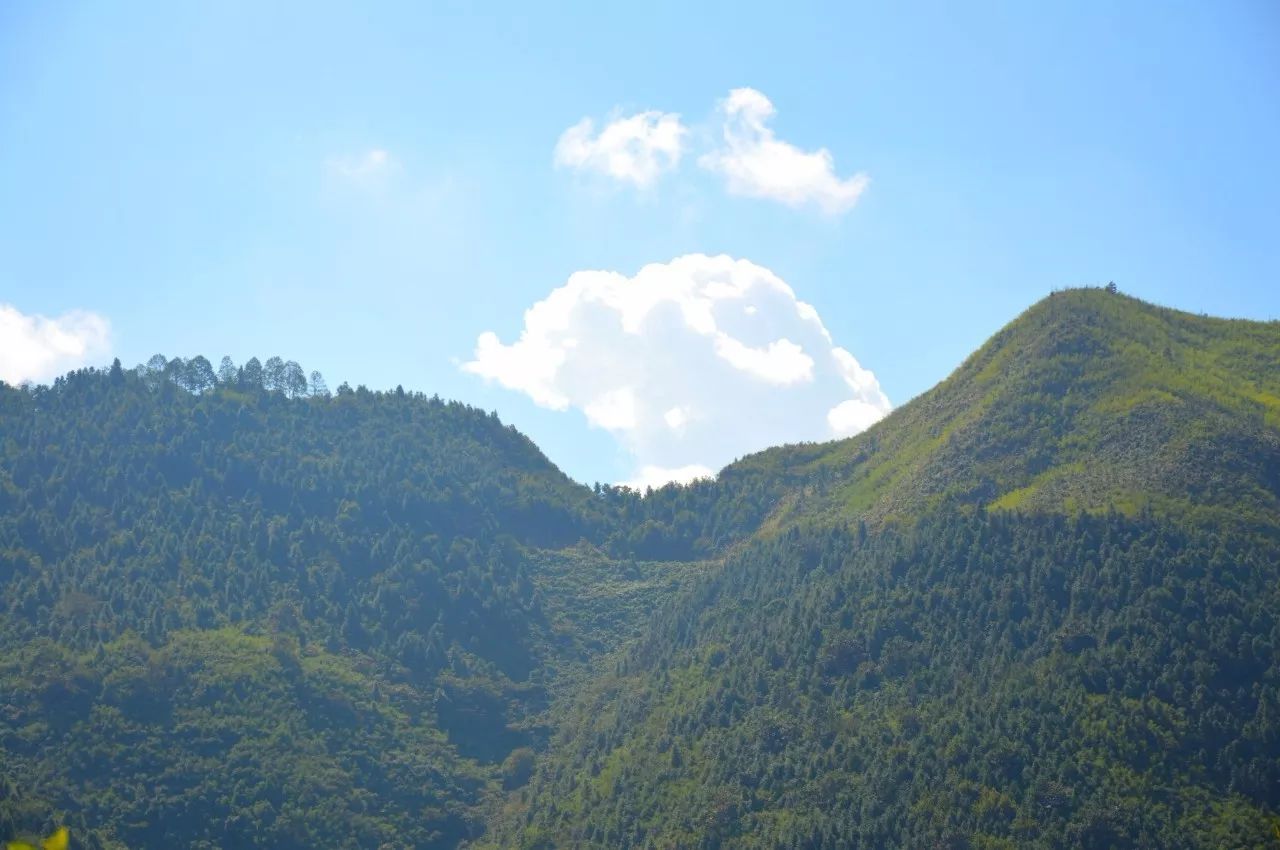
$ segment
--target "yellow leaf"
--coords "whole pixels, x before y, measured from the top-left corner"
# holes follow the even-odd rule
[[[55,831],[52,835],[43,842],[44,850],[68,850],[69,842],[69,832],[68,828],[64,826]]]

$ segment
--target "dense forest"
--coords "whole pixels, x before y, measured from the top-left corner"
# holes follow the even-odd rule
[[[559,544],[576,540],[599,522],[590,501],[519,435],[479,411],[413,395],[340,388],[334,397],[276,386],[253,361],[216,384],[190,381],[185,363],[160,359],[136,371],[74,372],[47,388],[0,391],[0,546],[6,651],[0,663],[6,793],[26,808],[5,810],[16,821],[31,807],[51,806],[127,846],[319,846],[337,831],[364,843],[451,846],[475,829],[472,810],[490,777],[484,768],[530,738],[508,726],[545,701],[545,688],[531,673],[551,666],[552,654],[571,656],[537,594],[520,543]]]
[[[771,848],[910,847],[968,848],[1263,847],[1273,838],[1280,761],[1280,544],[1179,527],[1147,516],[1036,516],[978,513],[934,515],[907,532],[792,531],[746,549],[658,617],[652,629],[565,711],[556,740],[532,784],[509,802],[491,842],[493,847],[748,847]]]
[[[496,415],[415,392],[336,388],[292,361],[156,357],[135,368],[81,369],[44,386],[0,387],[0,838],[70,825],[74,847],[940,847],[1280,847],[1280,325],[1193,317],[1099,290],[1057,292],[1011,323],[940,385],[852,440],[775,448],[727,467],[715,480],[645,492],[575,483]]]

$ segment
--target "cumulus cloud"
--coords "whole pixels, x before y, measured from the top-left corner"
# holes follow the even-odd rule
[[[776,138],[768,124],[777,111],[771,101],[759,91],[749,88],[733,89],[720,105],[719,112],[723,122],[723,142],[718,148],[700,157],[699,165],[724,177],[728,191],[733,194],[774,200],[793,207],[812,203],[828,214],[841,213],[851,208],[869,183],[866,174],[858,174],[843,180],[836,176],[832,154],[825,148],[807,152]]]
[[[559,166],[594,172],[643,188],[649,186],[664,172],[676,168],[683,152],[687,131],[676,114],[648,111],[612,121],[596,134],[593,120],[585,118],[562,133],[555,150],[555,163]]]
[[[873,373],[862,367],[852,354],[835,344],[814,307],[799,300],[790,286],[768,269],[745,260],[696,254],[646,266],[631,278],[613,271],[579,271],[526,311],[520,337],[507,345],[491,332],[480,334],[473,359],[463,369],[528,396],[538,405],[557,410],[579,409],[591,425],[609,431],[632,454],[637,470],[630,483],[646,485],[705,476],[737,457],[778,443],[824,439],[858,433],[885,415],[891,408]]]
[[[110,326],[106,319],[91,312],[72,311],[53,319],[38,315],[25,315],[12,305],[0,303],[0,380],[15,385],[25,381],[44,382],[64,372],[87,365],[104,357],[109,352]]]
[[[685,484],[701,479],[715,477],[715,471],[707,467],[695,464],[672,469],[648,465],[642,467],[634,477],[619,483],[637,490],[643,491],[649,488],[658,488],[668,483],[674,482]]]
[[[332,157],[326,162],[330,172],[346,181],[359,185],[371,185],[382,180],[399,169],[399,163],[387,150],[380,148],[373,148],[359,154],[353,155]]]

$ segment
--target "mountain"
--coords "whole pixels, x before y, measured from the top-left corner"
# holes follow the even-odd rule
[[[581,564],[534,553],[606,536],[612,521],[594,492],[566,478],[524,437],[481,411],[415,394],[342,389],[332,398],[266,390],[252,369],[196,394],[181,386],[186,365],[161,359],[155,369],[76,372],[32,390],[0,386],[0,748],[0,835],[61,810],[100,846],[313,847],[339,844],[450,847],[480,829],[477,805],[502,782],[504,760],[546,736],[531,718],[546,706],[556,676],[610,645],[611,632],[580,638],[557,599],[546,600],[541,581],[605,584],[606,559]],[[625,597],[668,587],[640,560],[609,586]]]
[[[783,514],[818,518],[882,520],[908,519],[935,507],[964,505],[1035,511],[1119,510],[1130,515],[1147,506],[1168,513],[1197,513],[1208,522],[1246,520],[1257,527],[1271,527],[1280,508],[1280,324],[1203,317],[1154,306],[1102,288],[1054,292],[1000,331],[944,381],[862,434],[842,442],[778,448],[747,458],[725,472],[740,478],[767,478],[788,485],[791,499]]]
[[[543,757],[531,784],[508,800],[485,847],[841,848],[1272,847],[1280,770],[1280,628],[1280,546],[1150,518],[961,513],[944,509],[904,532],[790,531],[746,548],[656,619],[642,638],[559,714],[560,734]]]
[[[759,533],[664,611],[609,669],[559,712],[559,731],[529,786],[507,800],[484,847],[844,848],[1274,847],[1280,783],[1280,413],[1280,325],[1199,318],[1095,289],[1057,293],[1014,321],[936,388],[850,441],[773,449],[729,467],[716,485],[724,494],[765,485],[777,505]]]
[[[728,466],[716,480],[640,493],[571,482],[526,438],[482,411],[415,393],[309,389],[299,366],[274,359],[214,373],[203,357],[70,373],[47,387],[0,389],[0,837],[69,823],[77,847],[946,847],[1269,847],[1280,801],[1280,325],[1194,317],[1102,290],[1059,291],[1014,320],[938,386],[851,440],[774,448]]]

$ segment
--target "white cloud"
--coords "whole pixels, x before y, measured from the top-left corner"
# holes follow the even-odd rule
[[[594,172],[643,188],[649,186],[664,172],[676,168],[683,152],[687,131],[676,114],[648,111],[610,122],[598,134],[594,134],[594,122],[586,117],[562,134],[555,148],[555,163],[559,166]]]
[[[672,430],[679,431],[688,423],[689,419],[688,411],[682,407],[673,407],[665,412],[663,415],[664,420]]]
[[[768,124],[776,111],[770,100],[759,91],[749,88],[733,89],[719,107],[723,122],[723,143],[719,148],[699,158],[700,166],[722,175],[731,194],[771,199],[796,208],[812,202],[829,215],[844,212],[854,205],[868,183],[867,175],[860,173],[843,180],[835,175],[833,156],[825,147],[809,153],[776,138]]]
[[[372,186],[385,179],[391,174],[399,170],[400,164],[387,150],[380,148],[373,148],[356,155],[330,157],[326,164],[330,172],[346,181],[357,185]]]
[[[25,381],[44,382],[72,369],[79,368],[105,357],[110,347],[110,326],[106,319],[94,313],[83,311],[72,311],[54,319],[38,315],[25,315],[11,305],[0,303],[0,380],[15,385]]]
[[[885,411],[875,404],[861,399],[849,399],[830,409],[827,414],[827,421],[833,434],[837,436],[849,436],[867,429],[885,415]]]
[[[643,467],[633,478],[619,483],[632,488],[643,491],[649,488],[658,488],[670,482],[686,484],[696,480],[715,477],[715,471],[704,466],[694,464],[676,468],[665,468],[649,465]]]
[[[628,386],[607,391],[595,400],[584,405],[583,410],[592,425],[616,432],[624,432],[635,428],[637,423],[635,394]]]
[[[765,349],[751,348],[730,337],[719,335],[716,340],[716,353],[740,370],[751,373],[765,382],[786,386],[785,385],[813,380],[814,361],[799,346],[787,339],[771,341]]]
[[[579,271],[526,311],[520,338],[506,345],[492,331],[480,334],[474,356],[462,369],[527,395],[538,405],[556,410],[579,409],[592,426],[609,430],[633,456],[638,470],[633,482],[659,483],[704,475],[741,455],[780,443],[833,438],[865,429],[891,409],[876,380],[848,351],[835,345],[814,307],[798,300],[790,286],[769,270],[746,260],[696,254],[646,266],[632,277],[609,271]]]

